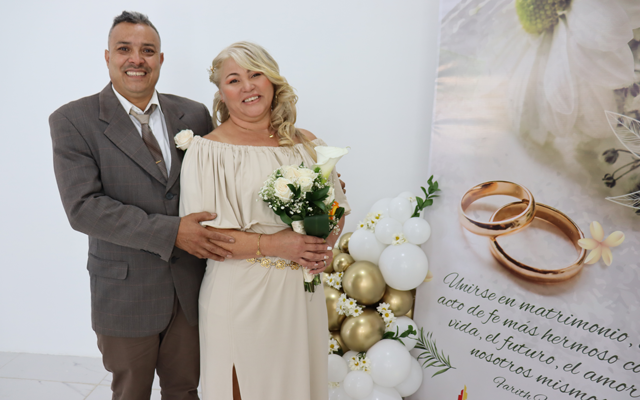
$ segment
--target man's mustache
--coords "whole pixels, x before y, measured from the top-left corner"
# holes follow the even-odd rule
[[[143,67],[132,64],[127,64],[123,69],[126,71],[131,69],[139,71],[143,71],[147,73],[151,72],[149,71],[151,70],[147,67]]]

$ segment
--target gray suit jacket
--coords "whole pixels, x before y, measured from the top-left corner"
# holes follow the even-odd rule
[[[172,145],[172,163],[168,180],[164,179],[137,130],[108,84],[101,93],[66,104],[54,112],[49,119],[53,148],[55,174],[63,205],[72,228],[89,236],[88,270],[90,274],[93,329],[100,334],[123,337],[141,337],[159,333],[169,324],[175,293],[191,325],[197,324],[198,293],[206,262],[174,247],[180,220],[178,216],[179,176],[183,152]],[[172,95],[158,94],[171,143],[175,134],[184,129],[190,129],[200,136],[213,130],[211,118],[205,105]]]

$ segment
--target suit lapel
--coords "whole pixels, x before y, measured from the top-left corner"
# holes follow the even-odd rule
[[[104,133],[118,148],[128,156],[142,168],[161,183],[166,184],[167,182],[163,176],[133,123],[116,97],[109,83],[99,95],[99,99],[100,113],[99,118],[103,121],[109,123]]]
[[[184,112],[173,103],[170,98],[158,93],[158,97],[162,111],[164,115],[171,152],[172,163],[167,184],[167,190],[169,190],[178,180],[181,168],[182,159],[185,153],[174,145],[174,136],[183,129],[190,129],[181,118],[184,116]]]

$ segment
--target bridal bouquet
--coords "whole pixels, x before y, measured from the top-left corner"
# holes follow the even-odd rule
[[[281,219],[284,223],[292,227],[295,232],[323,238],[328,237],[338,224],[344,213],[344,209],[335,200],[335,190],[328,180],[329,176],[338,160],[347,153],[348,149],[324,146],[318,146],[314,148],[318,156],[318,163],[310,168],[304,166],[286,165],[277,169],[270,174],[259,192],[260,197]],[[319,275],[313,275],[303,268],[305,291],[315,292],[315,286],[321,283]]]

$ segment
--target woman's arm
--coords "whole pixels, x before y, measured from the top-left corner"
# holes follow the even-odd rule
[[[260,239],[260,253],[265,256],[271,256],[293,261],[299,264],[315,273],[320,273],[326,268],[324,260],[328,266],[333,254],[331,249],[338,237],[329,237],[326,241],[320,238],[296,233],[290,229],[286,229],[274,234],[261,234]],[[247,259],[257,257],[258,243],[259,234],[228,229],[219,229],[211,227],[206,228],[235,238],[235,243],[213,241],[213,243],[233,253],[227,258],[236,259]]]

